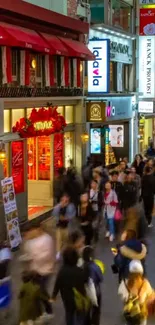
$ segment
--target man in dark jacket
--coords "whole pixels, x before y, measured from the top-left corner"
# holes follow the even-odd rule
[[[86,306],[84,302],[87,304],[87,299],[85,289],[85,285],[88,281],[89,273],[88,271],[77,266],[78,259],[78,255],[76,251],[72,247],[68,247],[64,252],[63,257],[63,265],[60,270],[57,276],[53,292],[52,299],[55,300],[59,292],[60,292],[63,302],[65,310],[66,316],[66,325],[77,325],[77,320],[80,315],[84,319],[88,317],[89,312],[89,308],[85,308]],[[76,300],[76,293],[78,296],[78,300]],[[83,324],[85,324],[84,322],[83,320]]]
[[[126,181],[124,183],[123,188],[122,205],[122,206],[125,211],[129,208],[133,206],[137,203],[137,187],[136,182],[132,180],[132,175],[130,171],[126,171]]]
[[[142,178],[142,197],[144,204],[145,215],[148,223],[148,227],[152,227],[152,215],[154,203],[155,185],[155,178],[153,175],[153,173],[152,168],[151,168],[147,166],[145,169],[145,172]]]

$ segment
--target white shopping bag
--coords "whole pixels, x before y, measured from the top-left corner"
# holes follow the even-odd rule
[[[86,291],[86,293],[92,304],[92,305],[97,306],[98,306],[96,291],[94,283],[92,279],[90,277],[89,280],[85,287]]]

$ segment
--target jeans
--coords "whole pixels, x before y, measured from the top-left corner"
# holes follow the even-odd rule
[[[108,231],[111,233],[109,234],[114,236],[115,234],[115,227],[114,218],[109,218],[111,219],[107,219],[108,229]]]

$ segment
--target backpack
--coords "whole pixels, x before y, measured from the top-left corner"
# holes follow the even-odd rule
[[[147,314],[145,304],[143,306],[140,304],[139,297],[141,289],[142,289],[143,284],[142,282],[142,286],[141,286],[138,294],[136,297],[132,297],[126,283],[125,284],[125,280],[124,282],[129,294],[129,297],[124,306],[123,314],[126,321],[128,323],[132,325],[140,325],[142,321],[145,317]]]

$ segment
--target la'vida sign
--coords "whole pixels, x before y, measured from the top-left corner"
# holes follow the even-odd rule
[[[110,84],[109,78],[110,66],[110,41],[106,39],[104,40],[91,40],[89,43],[89,48],[93,53],[95,57],[95,61],[88,61],[88,92],[93,93],[108,93]]]
[[[155,50],[155,43],[154,36],[143,36],[139,37],[139,92],[142,96],[147,98],[151,98],[155,97],[155,54],[154,56]]]

